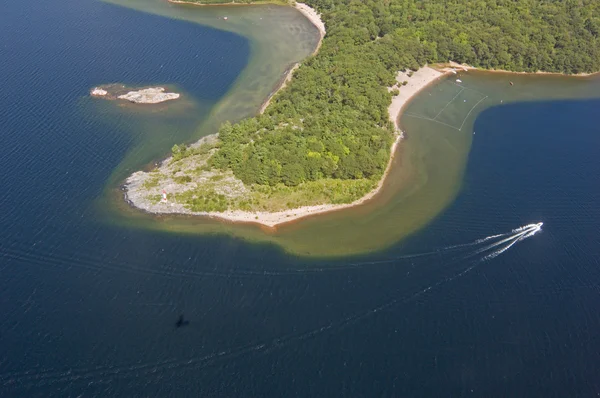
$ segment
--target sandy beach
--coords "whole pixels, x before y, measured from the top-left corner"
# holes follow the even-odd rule
[[[445,64],[440,64],[434,65],[435,69],[447,73],[452,73],[456,72],[474,70],[489,73],[493,73],[515,75],[544,75],[559,76],[580,77],[584,78],[599,75],[600,72],[588,73],[568,74],[556,72],[547,72],[543,71],[531,72],[519,72],[500,69],[485,69],[476,67],[466,64],[462,64],[452,61]]]
[[[326,32],[326,28],[321,18],[321,14],[320,14],[315,10],[309,6],[303,3],[295,3],[295,8],[301,12],[312,24],[316,26],[319,31],[321,35],[321,40],[325,36]],[[316,49],[313,54],[316,54],[318,51],[321,43],[319,43]]]
[[[410,99],[427,86],[444,74],[432,68],[426,66],[413,73],[411,77],[408,76],[408,72],[398,72],[396,78],[397,84],[388,90],[399,88],[400,94],[392,99],[392,102],[388,110],[390,119],[397,130],[399,130],[398,119],[400,113],[403,107],[408,103]],[[401,85],[405,80],[407,85]]]

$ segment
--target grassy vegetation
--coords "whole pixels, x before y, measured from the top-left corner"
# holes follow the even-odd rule
[[[177,203],[183,204],[187,209],[196,212],[221,212],[226,210],[261,211],[276,212],[306,206],[319,205],[324,203],[339,204],[350,203],[364,196],[375,187],[376,181],[366,179],[346,181],[330,179],[313,182],[307,182],[293,188],[280,184],[272,186],[253,185],[248,191],[238,195],[227,195],[218,192],[220,185],[209,183],[200,185],[196,188],[176,194],[173,200]],[[221,181],[224,177],[219,175],[214,181]]]
[[[150,178],[149,178],[144,182],[143,186],[145,189],[149,189],[154,188],[158,186],[160,181],[160,177],[161,177],[159,173],[155,171],[150,174]]]
[[[156,195],[148,195],[147,198],[151,203],[155,204],[159,203],[162,198],[162,195],[154,194]]]
[[[201,145],[197,145],[193,147],[190,147],[184,144],[180,145],[174,145],[171,150],[171,163],[174,163],[192,156],[204,156],[210,154],[211,151],[219,147],[219,142],[216,140],[209,140],[209,142],[206,142]]]
[[[183,205],[187,209],[194,212],[221,212],[227,210],[258,211],[276,212],[304,206],[350,203],[364,196],[377,185],[378,180],[366,178],[347,180],[329,178],[316,181],[307,181],[293,187],[284,184],[266,185],[257,184],[245,185],[229,170],[215,170],[206,167],[206,163],[216,149],[214,141],[195,148],[175,148],[173,152],[179,155],[178,158],[165,163],[159,170],[146,174],[142,188],[146,193],[145,198],[155,205],[160,202],[162,189],[166,188],[169,193],[169,202]]]
[[[183,184],[188,183],[192,181],[192,177],[188,175],[185,175],[181,176],[177,176],[173,178],[174,181],[180,184]]]
[[[218,194],[212,189],[205,187],[203,187],[198,189],[186,191],[182,193],[175,195],[175,202],[184,204],[187,209],[196,212],[221,212],[227,210],[230,204],[226,197],[222,194]]]
[[[351,180],[327,179],[323,179],[318,181],[311,181],[305,182],[295,187],[290,187],[283,184],[278,184],[274,186],[269,186],[256,184],[252,186],[252,193],[254,201],[258,204],[257,208],[269,211],[275,211],[306,206],[316,205],[325,203],[336,204],[343,204],[350,203],[361,198],[373,189],[377,184],[376,180],[363,179]]]

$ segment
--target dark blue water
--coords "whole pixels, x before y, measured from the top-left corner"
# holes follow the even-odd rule
[[[366,258],[345,259],[333,263],[289,257],[273,246],[254,245],[223,237],[182,236],[107,226],[98,220],[92,204],[134,140],[127,131],[110,131],[80,112],[79,99],[95,84],[116,81],[134,84],[175,83],[199,98],[217,100],[245,65],[249,49],[242,37],[88,1],[8,3],[0,17],[0,74],[6,77],[0,95],[0,204],[0,396],[275,396],[483,396],[591,396],[600,392],[599,242],[600,156],[599,100],[518,104],[490,109],[479,116],[463,190],[454,204],[429,227],[401,246]],[[477,254],[486,244],[447,248],[542,220],[543,231],[485,262],[483,258],[495,248]],[[190,324],[176,329],[175,322],[182,313]],[[399,258],[402,254],[432,252],[421,257]],[[220,53],[227,54],[220,65],[214,61]],[[171,40],[174,33],[186,40]]]

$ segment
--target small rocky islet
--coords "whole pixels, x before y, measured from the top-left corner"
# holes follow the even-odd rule
[[[163,87],[151,87],[135,89],[127,88],[122,85],[114,85],[99,86],[95,87],[90,91],[90,95],[93,97],[101,98],[109,100],[124,100],[138,104],[156,104],[180,98],[180,93],[164,92],[167,90]]]

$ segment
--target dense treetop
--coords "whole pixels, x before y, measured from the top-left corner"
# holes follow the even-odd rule
[[[245,120],[235,125],[226,124],[219,129],[221,145],[210,161],[213,167],[233,170],[234,174],[247,184],[275,185],[281,183],[291,186],[324,178],[347,179],[375,179],[381,176],[387,163],[394,132],[386,111],[392,98],[387,88],[395,83],[396,70],[415,69],[426,63],[455,61],[480,67],[518,71],[547,71],[569,73],[600,71],[600,0],[310,0],[304,1],[322,12],[328,32],[319,53],[305,62],[295,73],[291,83],[275,97],[265,114]]]

